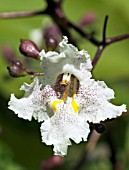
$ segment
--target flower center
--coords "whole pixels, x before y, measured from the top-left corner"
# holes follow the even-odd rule
[[[67,99],[69,92],[71,84],[73,86],[72,91],[72,102],[71,100],[70,104],[75,114],[79,113],[78,112],[79,107],[75,99],[76,98],[77,88],[77,81],[78,81],[76,77],[72,77],[71,79],[71,74],[69,73],[64,73],[63,76],[62,81],[59,83],[62,85],[66,85],[66,88],[61,99],[56,99],[52,101],[52,106],[51,104],[53,112],[56,112],[57,108],[57,106],[61,104],[65,104],[65,102]]]

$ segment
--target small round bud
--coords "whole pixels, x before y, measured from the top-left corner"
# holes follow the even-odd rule
[[[57,40],[51,37],[50,39],[49,37],[46,41],[46,46],[48,51],[52,51],[56,49],[57,45]]]
[[[39,60],[40,59],[39,54],[40,51],[37,46],[33,41],[27,40],[21,40],[21,43],[19,47],[20,52],[24,55],[28,57],[33,58]]]
[[[53,24],[52,24],[48,26],[44,29],[44,37],[43,37],[46,44],[47,49],[50,50],[55,50],[57,46],[57,45],[61,40],[62,35],[57,25]]]
[[[99,133],[103,133],[105,130],[105,126],[102,124],[94,124],[95,128],[95,130]]]
[[[10,76],[15,77],[21,77],[26,75],[27,74],[24,68],[23,69],[23,64],[19,61],[13,61],[11,65],[7,67],[7,68],[9,72]]]

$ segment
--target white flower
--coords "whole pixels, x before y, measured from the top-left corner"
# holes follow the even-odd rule
[[[41,126],[41,131],[42,141],[49,145],[54,145],[54,151],[55,155],[66,155],[67,151],[68,145],[72,145],[70,139],[77,143],[81,142],[83,139],[85,142],[90,131],[88,122],[99,123],[104,120],[114,118],[121,115],[122,113],[126,111],[126,105],[116,106],[110,103],[110,99],[114,98],[114,91],[106,86],[104,82],[91,79],[91,72],[92,67],[90,58],[88,53],[84,50],[80,51],[75,47],[68,43],[67,37],[65,37],[59,45],[59,53],[50,51],[45,53],[44,49],[40,54],[41,58],[41,63],[43,70],[45,74],[43,78],[35,78],[34,82],[31,85],[25,84],[21,87],[21,90],[25,90],[25,94],[22,99],[17,99],[12,93],[9,105],[9,109],[13,110],[20,117],[30,120],[34,117],[36,119],[40,122],[43,122]]]

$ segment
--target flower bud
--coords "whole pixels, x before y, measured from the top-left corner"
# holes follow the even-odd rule
[[[95,130],[99,133],[103,133],[105,130],[105,126],[102,124],[95,124]]]
[[[46,45],[47,49],[50,50],[55,50],[57,46],[57,45],[61,40],[61,33],[59,29],[56,25],[52,24],[52,25],[47,26],[45,30],[44,31],[44,38]]]
[[[97,17],[95,13],[91,12],[87,13],[80,19],[78,26],[79,24],[79,28],[80,26],[81,28],[91,24],[96,21]]]
[[[16,60],[18,61],[12,61],[12,64],[9,66],[7,68],[9,72],[10,76],[15,77],[21,77],[26,75],[27,74],[24,68],[23,69],[23,65],[20,61]]]
[[[3,55],[6,60],[8,63],[12,63],[12,61],[16,60],[16,56],[12,48],[10,47],[12,46],[6,45],[2,48]]]
[[[48,51],[52,51],[56,49],[58,42],[57,44],[57,40],[51,37],[47,39],[46,42],[46,46]]]
[[[45,170],[49,170],[54,168],[63,164],[64,160],[64,158],[58,155],[55,155],[51,157],[47,160],[45,162],[44,160],[41,166],[42,169]]]
[[[29,40],[21,40],[21,43],[19,47],[20,52],[24,55],[28,57],[33,58],[39,60],[40,59],[39,54],[40,51],[37,46],[33,41]]]

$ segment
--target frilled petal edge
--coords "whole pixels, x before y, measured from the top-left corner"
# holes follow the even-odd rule
[[[106,84],[102,81],[96,81],[93,79],[91,79],[88,81],[82,86],[80,88],[77,95],[77,100],[79,104],[80,108],[79,112],[80,116],[81,116],[87,120],[87,121],[95,123],[99,123],[104,120],[109,119],[115,118],[121,115],[122,113],[127,111],[126,109],[126,105],[117,106],[111,103],[110,104],[110,100],[114,98],[114,92],[112,89],[108,88]]]
[[[18,117],[29,120],[31,120],[33,116],[36,120],[37,118],[39,122],[45,120],[49,118],[49,117],[46,110],[46,106],[44,102],[44,98],[46,97],[41,94],[43,93],[41,80],[37,78],[35,78],[34,82],[29,85],[25,83],[23,86],[21,86],[20,90],[25,90],[25,94],[24,95],[21,99],[17,99],[14,95],[15,94],[11,94],[11,97],[9,103],[9,109],[15,112],[15,114],[18,114]]]
[[[74,141],[75,143],[79,143],[83,140],[86,141],[89,133],[90,132],[89,125],[83,118],[73,112],[72,108],[68,105],[65,105],[63,104],[59,106],[59,112],[55,113],[51,118],[42,123],[41,127],[41,131],[42,141],[48,145],[54,145],[54,149],[55,155],[61,155],[63,156],[67,154],[67,151],[68,145],[71,145],[71,143],[70,139]]]

